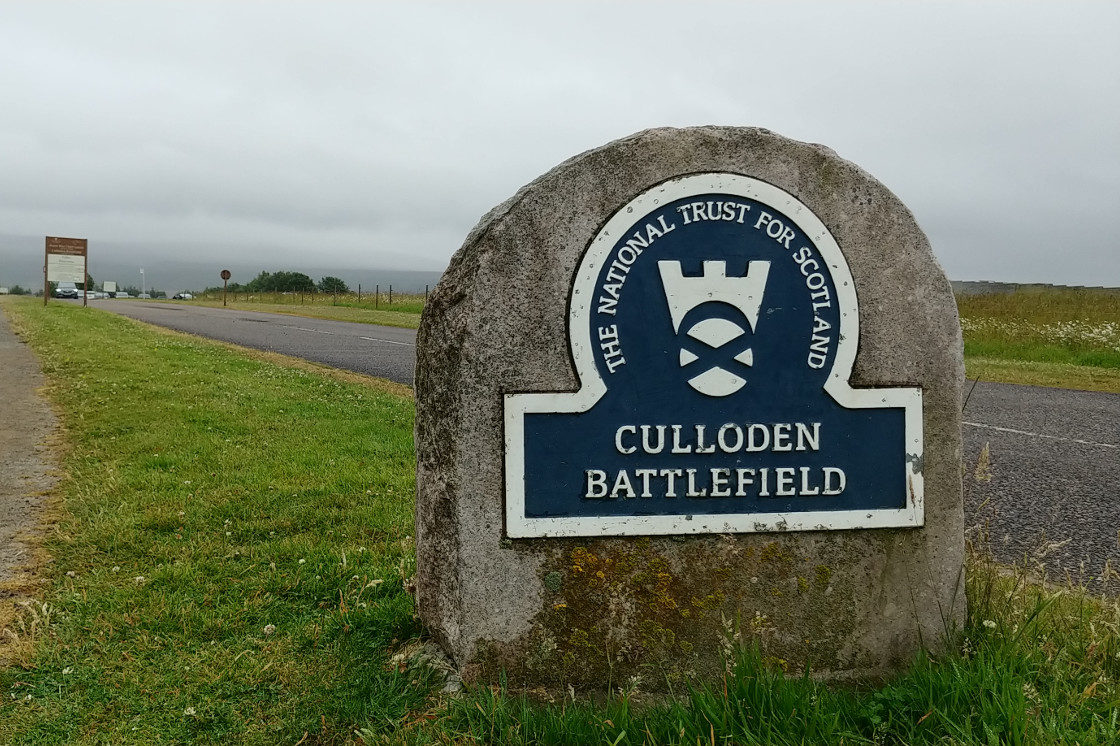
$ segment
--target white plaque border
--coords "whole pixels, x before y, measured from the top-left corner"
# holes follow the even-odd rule
[[[860,339],[857,294],[848,264],[834,237],[810,209],[791,194],[767,182],[734,173],[708,172],[675,178],[648,189],[615,212],[591,242],[579,266],[570,298],[568,328],[572,356],[580,386],[577,392],[513,393],[504,395],[505,495],[506,535],[511,538],[662,535],[919,527],[924,525],[924,510],[922,389],[915,387],[853,388],[848,384]],[[811,239],[827,265],[837,292],[840,320],[835,361],[823,389],[839,404],[849,409],[904,408],[906,507],[899,509],[639,516],[525,517],[524,416],[528,413],[576,413],[588,411],[608,390],[594,362],[589,323],[595,282],[618,237],[629,234],[635,225],[657,207],[682,198],[706,194],[724,194],[752,199],[775,208],[795,223]]]

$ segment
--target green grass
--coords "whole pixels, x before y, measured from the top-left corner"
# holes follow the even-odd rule
[[[372,294],[364,293],[360,301],[355,293],[337,296],[312,294],[259,293],[255,294],[232,293],[227,296],[227,306],[234,309],[280,313],[317,318],[409,328],[417,329],[425,301],[425,295],[408,295],[394,294],[392,303],[388,302],[388,294],[382,293],[377,301]],[[222,307],[221,294],[201,294],[192,301],[172,301],[176,303],[189,303],[211,307]]]
[[[1103,290],[1049,288],[1024,290],[1010,293],[957,297],[961,317],[966,358],[979,358],[1109,369],[1120,369],[1120,290]]]
[[[779,744],[824,743],[954,744],[1118,743],[1120,731],[1120,611],[1115,602],[1045,588],[977,559],[968,572],[969,622],[947,654],[918,659],[910,672],[878,688],[834,688],[769,669],[749,649],[740,651],[725,678],[661,704],[623,693],[604,703],[532,702],[511,691],[482,689],[447,702],[434,697],[432,677],[417,668],[395,669],[389,656],[421,635],[404,581],[413,571],[412,530],[413,483],[412,402],[369,384],[351,383],[77,306],[5,299],[1,304],[44,362],[70,445],[64,456],[63,517],[47,543],[49,588],[16,632],[35,637],[31,657],[0,671],[0,743],[226,743]]]
[[[113,315],[67,305],[8,301],[5,306],[42,361],[71,445],[65,456],[64,519],[48,542],[52,588],[23,627],[39,631],[34,660],[0,675],[5,700],[0,713],[0,743],[296,742],[308,731],[319,743],[346,742],[355,723],[389,723],[424,705],[428,688],[412,674],[388,670],[386,659],[397,643],[419,634],[402,578],[412,573],[412,402],[372,388],[255,360],[215,344],[162,333]]]
[[[965,358],[966,374],[970,379],[1082,390],[1120,393],[1120,368],[1105,368],[1062,363],[1035,362],[1010,359],[996,359],[970,356]]]

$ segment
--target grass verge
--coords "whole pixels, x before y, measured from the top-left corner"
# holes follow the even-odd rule
[[[503,690],[480,690],[446,703],[433,697],[430,677],[419,669],[390,666],[392,651],[420,635],[404,581],[412,572],[412,402],[359,380],[342,380],[77,306],[6,301],[3,306],[42,360],[71,445],[65,459],[63,514],[46,546],[53,556],[49,591],[25,616],[22,629],[33,641],[33,653],[0,675],[0,743],[506,743],[510,744],[883,743],[1116,743],[1120,727],[1120,610],[1113,601],[1045,588],[981,560],[972,560],[967,583],[971,614],[954,647],[942,656],[919,658],[911,671],[881,688],[840,690],[769,669],[748,649],[740,652],[723,680],[667,703],[641,705],[626,693],[605,704],[534,703]]]
[[[337,297],[326,295],[270,294],[252,295],[238,294],[227,299],[227,307],[239,310],[269,312],[316,318],[417,329],[424,304],[424,296],[407,295],[394,297],[393,303],[389,304],[383,295],[378,303],[367,295],[359,302],[355,294]],[[188,303],[210,307],[222,307],[221,296],[214,297],[209,295],[197,296],[193,301],[168,301],[175,303]]]
[[[965,357],[967,378],[986,381],[1115,393],[1120,393],[1120,368],[1110,368],[1054,363],[974,357]]]
[[[49,592],[24,615],[17,632],[33,637],[34,655],[24,666],[3,671],[0,743],[296,743],[307,733],[311,743],[351,741],[354,724],[390,724],[425,705],[429,689],[415,672],[389,670],[390,651],[419,633],[403,579],[412,574],[412,402],[374,387],[268,362],[219,345],[155,331],[117,316],[65,304],[7,303],[15,330],[33,345],[51,382],[49,390],[72,445],[64,459],[63,516],[45,546],[53,557]]]

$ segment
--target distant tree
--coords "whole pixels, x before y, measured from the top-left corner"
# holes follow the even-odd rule
[[[262,271],[258,276],[244,286],[245,290],[249,292],[315,292],[315,283],[308,275],[298,272],[279,271],[274,273]]]
[[[76,283],[75,286],[80,290],[88,290],[92,291],[94,288],[94,280],[91,275],[87,273],[86,276],[86,283]]]
[[[129,285],[122,287],[118,286],[118,292],[124,292],[134,297],[139,295],[141,291],[137,287]]]
[[[340,278],[332,276],[324,276],[318,284],[318,292],[326,294],[345,294],[349,292],[347,284]]]
[[[14,295],[28,295],[31,291],[17,284],[10,288],[9,292]]]

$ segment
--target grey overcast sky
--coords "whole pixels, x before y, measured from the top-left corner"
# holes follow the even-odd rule
[[[85,236],[94,241],[155,242],[179,259],[219,253],[272,266],[302,254],[320,265],[441,270],[481,214],[529,181],[574,154],[648,127],[714,124],[763,126],[795,139],[824,143],[878,177],[910,206],[951,278],[1120,285],[1120,2],[832,3],[597,2],[447,3],[268,2],[114,3],[5,2],[0,8],[0,234]]]

